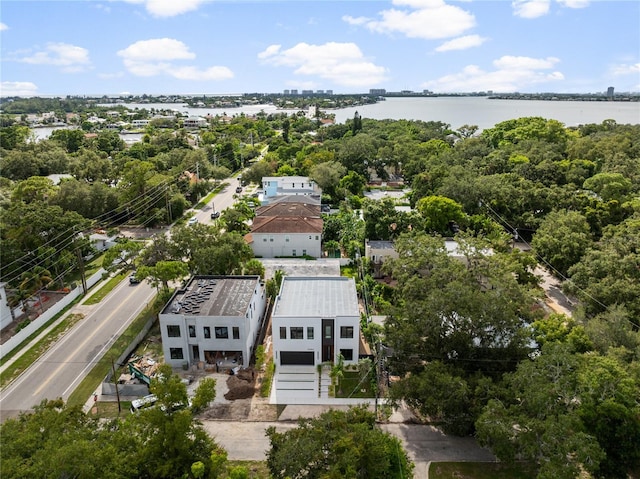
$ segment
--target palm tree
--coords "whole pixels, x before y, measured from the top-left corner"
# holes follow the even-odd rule
[[[37,292],[42,312],[44,310],[41,297],[41,290],[45,288],[54,281],[49,271],[43,267],[37,266],[33,268],[33,270],[24,272],[21,277],[22,280],[19,286],[19,290],[32,294]]]

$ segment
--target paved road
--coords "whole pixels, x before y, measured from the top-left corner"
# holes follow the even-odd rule
[[[111,293],[98,304],[92,307],[79,305],[72,309],[72,312],[84,311],[85,317],[12,383],[0,392],[0,418],[14,416],[21,411],[29,410],[43,399],[54,399],[60,397],[66,400],[90,370],[131,322],[155,296],[155,290],[145,283],[131,285],[125,279]]]
[[[426,477],[427,466],[429,462],[457,461],[488,462],[496,460],[489,450],[479,447],[475,439],[446,436],[432,426],[398,423],[381,424],[382,429],[398,437],[402,442],[405,449],[416,466],[414,478]],[[274,426],[278,432],[284,432],[297,426],[297,422],[261,422],[203,421],[204,428],[218,443],[226,449],[229,460],[265,460],[270,445],[265,433],[267,427]]]
[[[211,214],[214,209],[219,212],[221,212],[225,209],[232,207],[236,200],[234,197],[235,193],[236,187],[240,186],[240,183],[236,177],[232,177],[223,181],[229,184],[214,197],[212,201],[210,201],[200,210],[193,210],[196,212],[195,216],[198,220],[198,222],[206,224],[212,222],[211,218]]]

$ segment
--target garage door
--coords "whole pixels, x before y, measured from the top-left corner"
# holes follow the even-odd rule
[[[303,352],[290,351],[284,352],[280,352],[280,365],[309,365],[314,366],[314,351],[301,351]]]

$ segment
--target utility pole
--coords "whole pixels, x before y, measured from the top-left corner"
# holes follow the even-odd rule
[[[86,294],[87,292],[87,286],[84,267],[84,261],[82,257],[81,251],[79,247],[77,247],[76,250],[78,258],[78,265],[80,270],[82,287],[83,289],[83,293]]]
[[[118,410],[120,414],[121,411],[121,405],[118,386],[118,378],[116,378],[116,372],[113,357],[111,358],[112,366],[113,376],[118,405]]]

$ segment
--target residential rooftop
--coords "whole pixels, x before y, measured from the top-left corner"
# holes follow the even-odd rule
[[[178,289],[164,308],[161,314],[174,314],[190,316],[209,316],[224,317],[245,316],[260,276],[194,276],[188,282],[185,287]]]
[[[295,316],[299,317],[320,316],[329,318],[340,316],[360,316],[355,282],[353,278],[341,277],[288,277],[284,276],[279,296],[275,305],[273,316]]]

